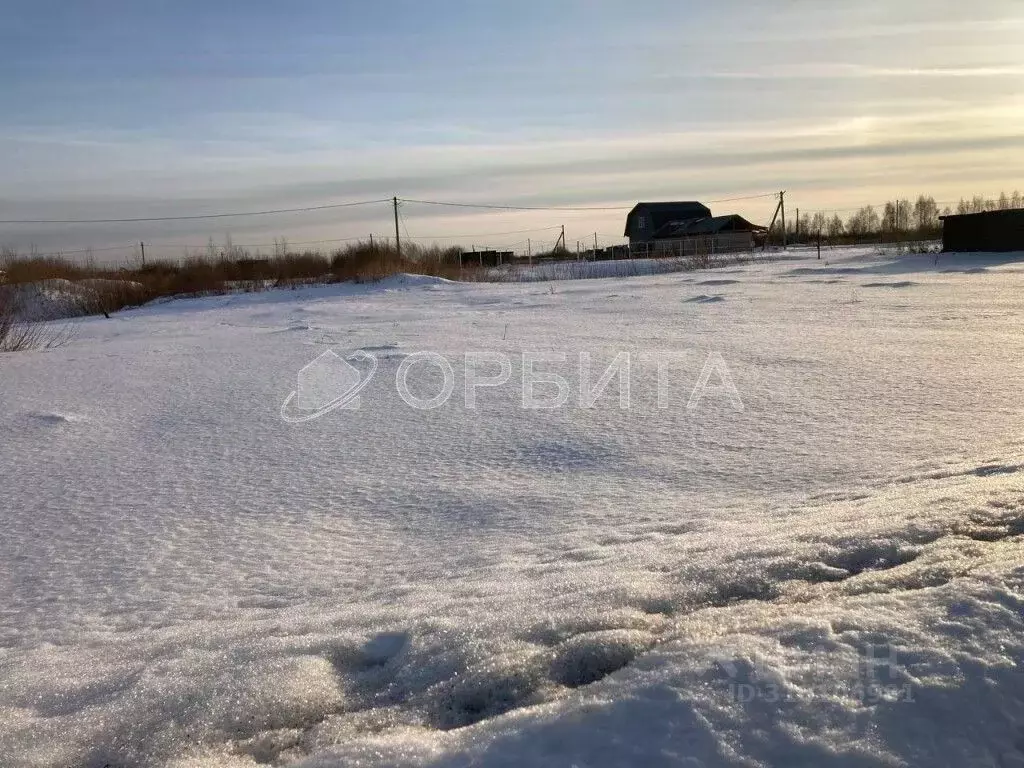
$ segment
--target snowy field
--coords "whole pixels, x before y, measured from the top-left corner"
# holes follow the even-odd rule
[[[0,766],[70,768],[328,766],[1024,766],[1024,265],[988,257],[886,257],[852,250],[697,273],[551,283],[457,284],[425,278],[169,302],[81,321],[70,345],[0,358]],[[302,368],[326,352],[372,354],[377,368],[357,402],[301,424],[281,419]],[[533,367],[564,378],[571,398],[559,409],[522,408],[529,359],[562,356]],[[592,361],[592,384],[622,352],[630,355],[628,404],[616,374],[592,409],[580,403],[582,353]],[[508,384],[474,389],[475,408],[466,408],[466,353],[510,360]],[[452,397],[431,411],[410,407],[396,389],[396,374],[421,401],[442,390],[440,368],[407,356],[424,351],[445,356],[455,377]],[[558,386],[539,383],[533,395],[551,400]],[[502,372],[494,361],[476,375]]]

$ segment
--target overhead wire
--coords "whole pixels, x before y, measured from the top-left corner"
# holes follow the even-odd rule
[[[489,210],[526,211],[596,212],[621,211],[631,210],[634,206],[531,206],[476,203],[399,198],[399,202],[434,206]],[[778,193],[766,193],[757,195],[730,198],[707,201],[712,204],[727,202],[778,197]]]
[[[551,231],[560,229],[561,225],[555,225],[547,227],[532,229],[518,230],[502,232],[486,233],[451,234],[447,235],[422,235],[409,238],[415,240],[448,240],[474,238],[479,238],[496,237],[519,234],[537,233]]]
[[[100,219],[24,219],[0,220],[0,224],[8,225],[21,224],[74,224],[131,223],[181,221],[217,219],[240,217],[248,217],[327,210],[365,206],[376,204],[390,203],[392,200],[382,199],[293,208],[240,212],[152,217],[112,218]]]
[[[146,223],[210,220],[311,212],[398,203],[499,211],[618,212],[629,210],[630,206],[540,206],[504,205],[404,198],[383,198],[377,199],[288,208],[198,214],[138,217],[118,217],[85,219],[0,219],[0,225],[56,225]],[[488,233],[410,236],[405,214],[399,209],[400,219],[409,241],[436,240],[453,240],[496,237],[517,234],[540,233],[557,230],[562,225]],[[102,253],[135,249],[139,243],[134,242],[123,246],[58,250],[49,255],[60,255]],[[295,241],[288,244],[297,246],[360,241],[363,237],[351,237],[317,240]],[[146,243],[146,247],[152,249],[182,248],[187,250],[210,248],[209,243],[203,245]],[[778,192],[707,201],[711,203],[718,203],[778,197]],[[239,248],[272,248],[281,245],[279,241],[271,243],[251,243],[233,244]]]

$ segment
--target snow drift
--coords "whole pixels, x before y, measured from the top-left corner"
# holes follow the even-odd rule
[[[886,260],[856,251],[821,262],[746,265],[730,271],[557,284],[466,285],[405,279],[389,286],[335,286],[171,302],[77,322],[75,341],[60,349],[20,354],[0,370],[4,535],[0,541],[0,763],[13,766],[467,766],[471,765],[912,766],[1014,765],[1024,763],[1024,444],[1020,432],[1022,274],[1014,264],[989,264],[986,273],[931,260]],[[523,411],[518,362],[506,386],[479,389],[474,411],[457,396],[432,412],[408,408],[394,391],[394,377],[407,354],[428,349],[456,362],[469,351],[499,350],[515,359],[526,349],[573,356],[584,349],[606,364],[622,349],[632,352],[632,401],[624,410],[613,384],[594,408]],[[382,370],[354,408],[299,427],[282,423],[277,413],[300,369],[326,350],[375,350]],[[687,408],[709,351],[720,353],[742,398],[742,410],[714,391]],[[909,285],[893,290],[862,287],[897,273]],[[575,365],[550,364],[575,386]]]

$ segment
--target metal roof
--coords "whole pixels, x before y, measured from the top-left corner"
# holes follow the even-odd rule
[[[650,214],[652,221],[652,229],[656,230],[664,226],[667,221],[676,220],[707,218],[711,213],[708,207],[697,201],[674,201],[672,202],[640,202],[631,210],[627,217],[624,236],[630,236],[630,223],[637,211],[643,209]]]
[[[1020,215],[1024,214],[1024,209],[1019,208],[1015,209],[997,209],[993,210],[961,214],[952,214],[940,216],[939,219],[943,221],[950,219],[960,219],[970,217],[994,217],[1008,215]]]
[[[718,233],[731,226],[737,231],[755,231],[763,228],[753,224],[741,216],[734,214],[729,215],[709,217],[677,222],[670,222],[658,230],[656,237],[660,238],[705,235]]]

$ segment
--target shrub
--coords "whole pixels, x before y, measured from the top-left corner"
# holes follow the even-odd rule
[[[72,333],[70,327],[56,328],[45,323],[28,321],[21,318],[21,308],[17,293],[0,285],[0,352],[15,352],[41,348],[50,348],[61,346],[70,340]]]
[[[41,285],[46,281],[67,281],[72,311],[105,315],[161,297],[214,295],[235,291],[260,291],[270,287],[283,287],[342,281],[370,282],[407,271],[459,280],[485,280],[487,272],[476,266],[462,266],[460,248],[405,244],[400,255],[393,245],[370,242],[356,242],[336,251],[329,257],[313,251],[287,253],[283,245],[270,257],[255,256],[233,245],[218,253],[214,247],[200,254],[190,254],[180,261],[161,260],[120,268],[100,268],[90,263],[82,264],[59,257],[39,256],[20,257],[6,250],[0,258],[0,282],[9,285]]]

